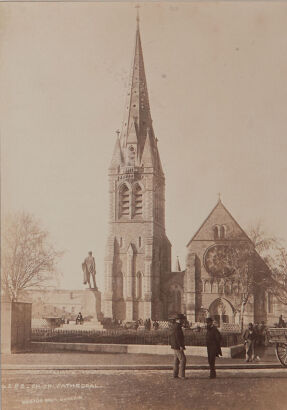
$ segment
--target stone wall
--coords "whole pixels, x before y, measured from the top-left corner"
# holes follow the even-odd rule
[[[20,352],[29,350],[30,346],[31,334],[31,314],[32,308],[31,303],[13,302],[1,302],[1,353],[7,353]]]

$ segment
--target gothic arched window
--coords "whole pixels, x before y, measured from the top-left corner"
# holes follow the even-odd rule
[[[120,217],[125,216],[129,216],[130,214],[130,192],[128,187],[124,184],[120,187],[119,196],[119,215]]]
[[[156,187],[155,191],[154,202],[155,219],[157,221],[159,221],[160,217],[160,200],[159,187]]]
[[[220,228],[220,239],[224,239],[225,238],[226,230],[224,225],[221,225]]]
[[[136,278],[136,298],[140,299],[141,297],[142,299],[142,276],[141,272],[138,272]]]
[[[134,215],[137,216],[142,216],[143,212],[143,192],[141,186],[138,184],[137,183],[134,189]]]
[[[206,293],[210,293],[211,291],[210,282],[207,280],[206,279],[204,286],[204,292]]]
[[[216,227],[215,225],[213,229],[214,233],[214,240],[218,240],[219,238],[219,227],[217,224]]]

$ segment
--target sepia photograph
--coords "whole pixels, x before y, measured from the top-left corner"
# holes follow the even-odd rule
[[[133,1],[67,1],[0,1],[1,223],[1,409],[6,410],[82,410],[95,409],[118,410],[286,410],[287,403],[287,91],[287,1]]]

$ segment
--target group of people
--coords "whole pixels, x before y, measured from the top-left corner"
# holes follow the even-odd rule
[[[174,355],[173,378],[186,379],[185,375],[186,361],[186,357],[184,352],[185,348],[184,335],[182,328],[186,320],[186,316],[182,314],[178,314],[170,318],[172,322],[170,342],[171,347],[174,351]],[[206,339],[207,350],[209,367],[210,367],[210,378],[212,379],[216,378],[215,361],[217,356],[222,356],[221,345],[221,340],[222,338],[220,333],[216,326],[214,326],[212,318],[207,318],[206,321],[207,326]]]
[[[173,377],[178,378],[185,379],[186,357],[184,351],[185,349],[184,334],[182,329],[186,321],[186,317],[182,314],[178,314],[171,318],[172,324],[170,342],[171,347],[174,351],[174,358]],[[222,337],[219,331],[215,325],[213,319],[209,317],[206,320],[206,341],[208,360],[210,371],[210,379],[216,378],[215,362],[217,357],[222,356],[221,345]],[[264,321],[260,325],[249,323],[248,328],[244,331],[243,335],[246,357],[246,361],[249,362],[257,358],[256,351],[257,347],[265,345],[266,333],[266,327]]]
[[[158,321],[154,321],[152,322],[150,318],[147,318],[144,322],[142,319],[138,319],[136,322],[135,327],[137,330],[140,326],[144,326],[145,330],[151,330],[152,327],[154,331],[155,330],[159,329],[159,323]]]
[[[266,333],[266,327],[264,322],[261,322],[261,325],[249,323],[248,328],[244,331],[243,335],[245,350],[245,356],[246,362],[249,362],[259,358],[257,350],[258,347],[263,346],[265,345]]]

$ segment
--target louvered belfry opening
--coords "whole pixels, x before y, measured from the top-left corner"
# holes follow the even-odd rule
[[[120,191],[120,217],[127,216],[131,215],[130,214],[130,192],[128,187],[125,184],[121,186]]]
[[[134,212],[135,216],[142,216],[143,212],[143,195],[142,188],[137,184],[134,191]]]

